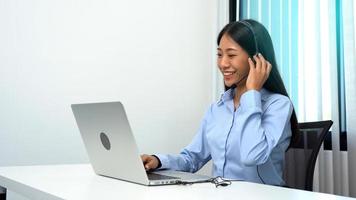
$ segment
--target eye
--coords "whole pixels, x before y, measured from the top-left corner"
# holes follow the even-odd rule
[[[232,54],[228,55],[229,58],[232,58],[238,55]]]
[[[218,58],[222,57],[222,54],[220,53],[215,54],[218,56],[216,57],[220,57]]]

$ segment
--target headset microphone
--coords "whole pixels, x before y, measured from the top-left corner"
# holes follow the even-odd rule
[[[248,73],[244,76],[236,83],[233,85],[237,85],[244,80],[247,79],[247,78],[249,74]]]
[[[257,55],[259,52],[258,44],[257,42],[256,35],[251,24],[247,21],[243,20],[241,21],[237,21],[237,23],[239,23],[245,26],[252,34],[253,39],[255,47],[255,54],[253,55]],[[233,85],[233,87],[237,87],[235,86],[237,85],[248,77],[249,73],[246,74],[246,75],[241,78],[238,82]],[[252,61],[256,64],[256,62],[253,57],[251,57]]]
[[[246,27],[252,34],[253,39],[255,47],[255,54],[253,55],[257,55],[259,52],[258,44],[257,42],[256,35],[251,24],[247,21],[243,20],[242,21],[238,21],[236,22],[240,23]],[[244,80],[248,77],[249,73],[246,74],[246,75],[241,78],[238,82],[234,84],[235,86],[239,84],[240,82]],[[256,62],[252,56],[252,60],[256,65]]]

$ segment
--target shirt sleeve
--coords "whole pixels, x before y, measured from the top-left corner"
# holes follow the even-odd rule
[[[193,173],[197,171],[208,162],[211,158],[210,152],[208,147],[206,138],[205,133],[207,120],[210,110],[205,114],[205,115],[202,121],[199,129],[197,133],[190,144],[181,151],[179,155],[163,154],[155,154],[161,162],[161,169],[170,169],[180,171],[191,172]]]
[[[285,130],[290,128],[290,119],[293,109],[292,104],[288,97],[279,95],[268,104],[264,112],[263,113],[261,102],[261,93],[255,90],[251,90],[246,92],[242,95],[240,100],[241,114],[237,123],[238,128],[237,129],[241,134],[239,138],[241,162],[248,166],[259,165],[267,162],[274,147],[277,146],[283,134],[291,134],[291,132]]]

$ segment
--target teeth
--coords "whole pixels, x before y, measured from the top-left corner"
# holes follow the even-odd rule
[[[236,72],[224,72],[223,74],[226,76],[231,75]]]

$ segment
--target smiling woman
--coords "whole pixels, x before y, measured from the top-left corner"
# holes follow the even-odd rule
[[[246,83],[246,89],[252,89],[259,90],[263,87],[271,92],[280,94],[289,97],[278,70],[272,41],[270,35],[263,25],[256,21],[252,20],[243,20],[231,23],[224,27],[224,28],[220,33],[218,37],[218,63],[219,69],[223,72],[231,68],[235,68],[236,75],[234,85],[225,80],[225,88],[227,90],[233,87],[241,87],[236,89],[243,92],[245,87],[244,83]],[[298,130],[297,125],[298,124],[296,114],[293,108],[293,112],[291,117],[292,135],[292,142],[296,142]],[[222,59],[222,49],[225,48],[225,52],[228,62],[229,63],[224,63]],[[259,76],[261,79],[260,81],[257,76],[252,77],[259,72],[261,73],[268,72]],[[261,68],[257,68],[262,61]],[[241,82],[246,78],[247,78],[246,82]],[[255,74],[249,75],[250,71]],[[232,78],[232,75],[231,75],[226,78]],[[247,64],[246,59],[250,62]],[[223,73],[225,79],[225,73]]]
[[[194,172],[198,170],[210,160],[213,160],[213,176],[220,176],[227,179],[243,180],[274,185],[285,185],[282,178],[284,158],[284,154],[290,143],[294,141],[297,131],[297,121],[292,104],[287,94],[277,68],[271,39],[266,29],[259,23],[253,20],[244,20],[230,23],[223,28],[218,37],[218,57],[217,64],[224,77],[224,82],[227,89],[218,102],[212,104],[208,109],[203,119],[199,130],[191,143],[181,151],[180,155],[160,154],[151,156],[142,155],[143,162],[147,170],[162,169],[171,169],[183,171]]]

